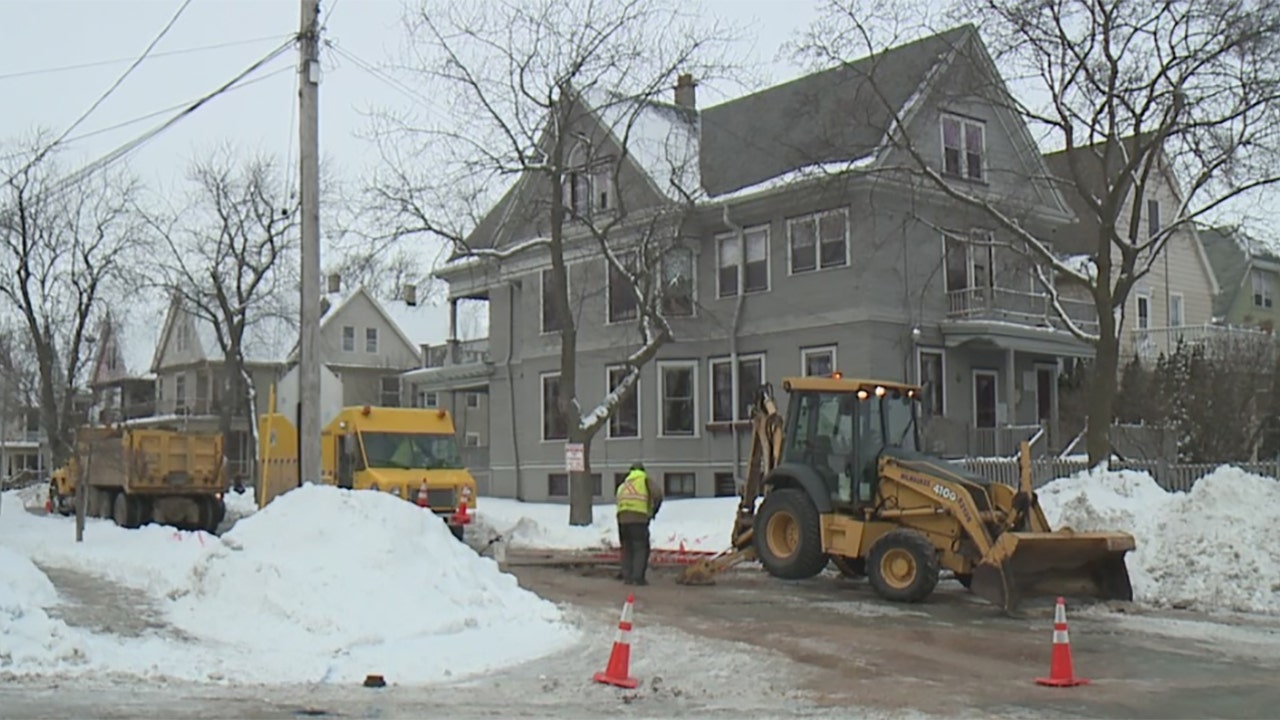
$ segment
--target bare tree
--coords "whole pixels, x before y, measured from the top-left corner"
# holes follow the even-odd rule
[[[1244,204],[1280,180],[1280,3],[1275,0],[1101,0],[958,0],[949,18],[981,24],[985,46],[975,32],[963,33],[933,73],[957,82],[944,90],[946,101],[977,100],[1012,112],[1047,148],[1064,150],[1064,171],[1024,180],[1055,183],[1081,216],[1076,230],[1086,236],[1088,266],[1068,261],[1024,216],[1025,206],[953,177],[939,167],[937,151],[912,141],[907,129],[911,119],[895,113],[886,138],[901,159],[895,170],[908,174],[928,192],[939,193],[981,214],[1036,264],[1039,281],[1068,330],[1095,348],[1094,375],[1090,384],[1086,441],[1091,465],[1109,456],[1125,303],[1136,283],[1149,273],[1172,237],[1200,219]],[[845,63],[850,54],[875,54],[885,34],[874,5],[860,0],[829,0],[824,18],[798,46],[803,53],[826,62]],[[1097,311],[1097,331],[1091,331],[1065,310],[1060,290],[1088,295]],[[1154,197],[1164,182],[1176,186],[1176,204],[1156,228],[1148,225],[1144,200]],[[989,68],[998,67],[1019,83],[1022,96],[1015,96]],[[898,16],[892,30],[899,33],[925,29]],[[890,88],[876,87],[882,102]]]
[[[681,228],[699,196],[696,118],[687,109],[657,101],[683,73],[711,79],[731,69],[720,57],[729,34],[715,23],[698,23],[671,1],[511,0],[480,3],[421,2],[406,18],[411,48],[401,70],[433,87],[427,117],[388,117],[382,147],[388,169],[375,186],[379,206],[387,212],[387,236],[424,236],[442,240],[452,260],[497,264],[525,254],[550,260],[552,312],[560,340],[558,406],[567,441],[584,446],[585,469],[571,475],[571,524],[591,523],[590,441],[634,388],[641,369],[673,335],[667,317],[682,312]],[[577,378],[578,324],[571,300],[566,256],[600,258],[617,291],[629,297],[626,314],[635,320],[635,348],[626,359],[626,377],[591,411],[580,406]],[[484,220],[500,195],[510,202],[503,218]]]
[[[284,184],[273,161],[264,157],[237,158],[233,152],[225,149],[192,166],[189,175],[192,190],[184,208],[152,216],[148,222],[166,250],[161,261],[158,281],[189,315],[211,327],[223,357],[222,403],[218,409],[221,432],[229,438],[237,410],[248,418],[250,447],[257,447],[255,388],[248,364],[255,326],[289,327],[296,316],[296,304],[290,300],[296,287],[292,260],[296,246],[297,202],[282,199]],[[228,443],[224,452],[233,452]]]
[[[39,137],[24,149],[4,157],[12,167],[0,168],[5,181],[0,200],[0,266],[0,300],[18,316],[24,332],[23,344],[34,356],[39,378],[34,399],[38,402],[53,464],[57,467],[69,457],[75,428],[82,420],[75,401],[93,357],[93,331],[107,302],[124,300],[132,279],[127,270],[140,256],[141,223],[133,205],[140,185],[129,174],[106,169],[84,174],[71,183],[58,181],[59,167],[53,155],[45,155],[38,164],[26,161],[40,152]]]

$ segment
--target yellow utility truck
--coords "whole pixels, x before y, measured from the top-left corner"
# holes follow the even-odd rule
[[[758,560],[771,575],[791,580],[813,577],[831,563],[848,576],[866,576],[877,594],[890,601],[919,602],[931,595],[943,568],[977,595],[1009,611],[1027,597],[1066,595],[1132,600],[1132,590],[1124,555],[1136,547],[1134,536],[1121,532],[1081,532],[1050,528],[1033,489],[1028,445],[1023,444],[1021,480],[1017,488],[994,482],[920,451],[917,416],[920,387],[891,381],[847,379],[837,373],[829,377],[791,377],[782,381],[791,398],[786,416],[777,411],[770,385],[762,387],[753,408],[753,435],[748,472],[732,534],[732,550],[687,568],[677,582],[690,585],[711,584],[715,575],[742,561]]]
[[[445,520],[454,536],[461,540],[476,502],[476,482],[462,462],[451,416],[443,409],[376,407],[366,405],[345,407],[323,427],[321,441],[321,483],[343,488],[387,492],[428,509]],[[261,417],[259,439],[259,507],[299,484],[297,428],[284,415],[273,412]]]
[[[76,486],[82,477],[86,478],[86,516],[113,519],[120,527],[133,528],[152,522],[174,526],[183,529],[214,531],[225,516],[226,475],[224,465],[222,435],[214,433],[195,433],[158,429],[126,429],[115,427],[84,427],[79,431],[74,454],[68,463],[51,474],[50,503],[52,509],[65,515],[74,514]]]

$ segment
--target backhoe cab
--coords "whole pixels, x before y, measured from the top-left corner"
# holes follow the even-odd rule
[[[877,593],[890,601],[918,602],[932,594],[943,567],[982,598],[1012,611],[1024,597],[1067,594],[1129,600],[1133,597],[1123,554],[1135,548],[1133,537],[1123,533],[1076,533],[1066,528],[1052,533],[1031,487],[1029,449],[1023,444],[1021,485],[1016,488],[988,481],[948,462],[920,453],[917,415],[920,387],[894,382],[847,379],[839,376],[784,378],[783,387],[791,396],[785,421],[777,412],[770,385],[762,387],[753,409],[753,445],[733,534],[733,550],[687,569],[678,582],[707,585],[717,573],[743,560],[756,559],[774,576],[791,580],[815,576],[831,562],[847,575],[865,575]]]

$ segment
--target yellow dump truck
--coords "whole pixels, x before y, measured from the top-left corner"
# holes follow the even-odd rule
[[[388,492],[440,515],[460,541],[471,512],[475,508],[477,491],[475,479],[462,463],[451,415],[442,409],[355,406],[342,408],[322,429],[321,483],[342,488]],[[297,428],[284,415],[272,412],[260,418],[259,461],[260,476],[258,499],[260,507],[299,484]]]
[[[222,435],[214,433],[194,433],[155,429],[125,429],[105,427],[87,427],[80,430],[74,456],[69,463],[50,474],[50,505],[55,511],[68,515],[74,513],[74,498],[83,465],[87,493],[86,516],[112,519],[121,527],[134,528],[150,522],[169,525],[184,529],[214,531],[225,515],[226,474],[224,468]]]

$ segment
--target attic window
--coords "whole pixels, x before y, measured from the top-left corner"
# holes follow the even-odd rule
[[[985,130],[982,121],[945,114],[941,119],[944,168],[944,174],[979,181],[984,180]]]
[[[590,159],[586,146],[579,145],[569,154],[562,182],[562,193],[563,203],[571,216],[585,218],[600,212],[611,210],[615,204],[612,164],[609,160]]]

